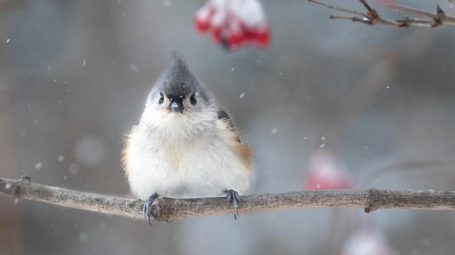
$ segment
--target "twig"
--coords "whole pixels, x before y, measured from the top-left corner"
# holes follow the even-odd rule
[[[412,209],[455,210],[455,191],[398,191],[370,189],[366,190],[330,190],[306,191],[246,196],[240,197],[240,214],[247,213],[309,208],[364,208],[365,212],[369,212],[379,209],[393,208]],[[142,209],[143,201],[99,194],[84,192],[39,184],[31,182],[29,178],[15,179],[0,179],[0,193],[24,199],[42,202],[59,206],[133,218],[142,218]],[[182,199],[159,197],[152,207],[152,215],[156,221],[169,221],[194,217],[218,215],[232,215],[234,211],[225,198],[221,197]]]
[[[401,28],[407,28],[411,26],[429,27],[430,28],[437,27],[443,25],[455,25],[455,17],[449,16],[445,14],[441,7],[437,5],[435,14],[433,13],[418,9],[394,4],[387,4],[388,7],[392,9],[413,15],[424,16],[425,18],[406,17],[398,20],[387,19],[382,17],[377,10],[376,10],[369,5],[366,0],[359,0],[366,10],[364,13],[332,5],[327,4],[319,0],[308,0],[309,2],[326,7],[327,8],[354,15],[355,16],[348,16],[330,15],[330,19],[338,19],[349,20],[369,25],[383,25]]]

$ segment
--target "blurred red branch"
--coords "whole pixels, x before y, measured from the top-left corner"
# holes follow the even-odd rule
[[[378,11],[369,5],[366,0],[358,0],[366,10],[365,12],[360,12],[336,6],[327,4],[319,0],[308,0],[309,2],[323,6],[327,8],[352,15],[348,16],[330,15],[330,19],[340,19],[349,20],[369,25],[383,25],[401,28],[407,28],[411,26],[429,27],[430,28],[446,25],[455,25],[455,17],[446,15],[443,9],[437,4],[435,14],[427,11],[395,4],[387,4],[387,7],[402,12],[417,16],[421,16],[425,18],[406,17],[398,20],[387,19],[381,16]]]
[[[240,197],[240,213],[246,213],[311,208],[362,208],[367,212],[379,209],[393,208],[412,209],[455,210],[455,191],[398,191],[370,189],[366,190],[320,190],[244,196]],[[0,178],[0,193],[18,198],[46,203],[64,207],[97,212],[105,214],[116,215],[132,218],[142,218],[142,209],[143,201],[139,200],[78,191],[34,183],[26,176],[21,179],[6,179]],[[228,205],[226,198],[221,197],[178,199],[159,197],[152,207],[152,214],[156,221],[168,221],[200,216],[223,215],[235,214],[232,207]]]

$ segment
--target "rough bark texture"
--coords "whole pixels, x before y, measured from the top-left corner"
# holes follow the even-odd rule
[[[431,190],[421,191],[399,191],[370,189],[368,190],[326,190],[293,192],[244,196],[240,197],[240,213],[246,213],[309,208],[363,208],[367,213],[379,209],[393,208],[412,209],[455,210],[455,191],[435,191]],[[26,176],[21,179],[0,179],[0,193],[23,199],[38,201],[65,207],[133,218],[142,218],[142,211],[143,201],[138,200],[79,191],[33,183]],[[152,208],[152,215],[156,221],[169,221],[191,217],[234,214],[234,210],[228,203],[227,199],[222,197],[179,199],[160,197],[155,202]]]

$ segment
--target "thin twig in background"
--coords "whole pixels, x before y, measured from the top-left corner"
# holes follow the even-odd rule
[[[309,208],[363,208],[367,213],[379,209],[395,208],[410,209],[455,210],[455,191],[400,191],[369,189],[367,190],[328,190],[306,191],[246,196],[240,197],[240,213],[247,213]],[[117,215],[132,218],[142,218],[142,209],[143,201],[139,200],[78,191],[34,183],[27,177],[20,179],[8,179],[0,178],[0,193],[23,199],[31,200],[66,207],[112,215]],[[224,197],[178,199],[159,197],[152,207],[152,215],[156,221],[169,221],[194,217],[220,215],[231,215],[235,212]]]
[[[417,16],[423,16],[424,18],[407,17],[397,20],[388,19],[381,16],[378,11],[369,5],[366,0],[358,0],[366,10],[366,12],[360,12],[336,6],[327,4],[319,0],[308,0],[309,2],[323,6],[327,8],[353,15],[354,16],[348,16],[330,15],[330,19],[338,19],[349,20],[369,25],[380,25],[391,26],[401,28],[407,28],[411,26],[427,27],[432,28],[444,25],[455,25],[455,17],[446,15],[443,9],[437,4],[435,14],[427,11],[395,4],[387,4],[387,7],[391,8],[391,9]]]

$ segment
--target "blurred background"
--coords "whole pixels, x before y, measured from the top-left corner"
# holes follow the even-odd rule
[[[262,1],[271,30],[271,45],[265,49],[247,47],[231,53],[212,42],[208,35],[197,33],[193,26],[194,13],[205,1],[145,0],[130,1],[50,0],[0,0],[0,177],[17,178],[25,174],[38,183],[86,191],[123,196],[131,196],[119,162],[123,137],[140,118],[147,94],[155,80],[169,63],[170,51],[177,50],[184,54],[195,75],[213,91],[219,102],[232,116],[245,141],[254,152],[256,179],[250,193],[283,192],[314,188],[336,188],[338,184],[325,186],[318,171],[329,172],[343,187],[362,188],[455,190],[453,160],[455,145],[455,52],[453,27],[399,29],[379,26],[375,27],[327,19],[334,12],[301,0]],[[367,214],[355,209],[314,209],[243,215],[236,222],[230,216],[198,218],[151,226],[141,221],[57,207],[30,201],[13,202],[12,198],[0,196],[0,254],[346,254],[452,254],[454,250],[455,213],[442,211],[385,210]],[[398,3],[433,11],[436,1],[397,1]],[[370,3],[390,17],[402,17],[386,9],[379,0]],[[455,9],[445,1],[438,1],[448,14],[455,15]],[[356,0],[343,1],[343,6],[363,10]],[[364,246],[382,251],[358,253]]]

